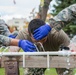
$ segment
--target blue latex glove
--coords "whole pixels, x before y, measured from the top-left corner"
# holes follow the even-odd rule
[[[25,52],[36,52],[36,48],[35,48],[34,44],[27,40],[20,40],[18,44],[18,46],[22,48]]]
[[[37,40],[40,40],[47,36],[50,31],[51,31],[51,27],[48,25],[46,24],[42,26],[35,30],[34,33],[33,37]]]
[[[8,37],[12,38],[16,38],[17,34],[18,36],[18,31],[15,31],[8,36]]]
[[[11,38],[15,38],[17,36],[10,34],[12,35],[7,36]]]

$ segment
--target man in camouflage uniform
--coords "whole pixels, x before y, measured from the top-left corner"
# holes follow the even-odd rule
[[[47,32],[46,35],[44,34],[45,31],[44,32],[45,26],[42,26],[38,28],[38,31],[37,30],[34,32],[33,36],[35,40],[40,40],[47,36],[49,36],[47,34],[49,34],[50,31],[52,32],[50,33],[51,35],[50,36],[54,37],[54,39],[53,37],[51,41],[50,39],[50,43],[48,47],[49,51],[50,49],[53,50],[58,50],[60,45],[55,48],[56,42],[59,43],[58,40],[59,39],[60,40],[58,36],[60,36],[61,40],[63,39],[67,41],[62,42],[61,45],[64,43],[65,43],[64,46],[68,46],[69,44],[69,37],[68,39],[67,35],[60,29],[67,25],[70,21],[72,21],[76,19],[76,4],[74,4],[70,6],[61,11],[59,14],[52,19],[49,20],[50,24],[50,28],[48,25],[49,28],[47,29],[46,30]],[[19,43],[22,42],[26,43],[24,40],[22,41],[15,39],[13,39],[0,35],[0,41],[5,43],[2,44],[9,45],[13,45],[17,46],[21,47],[26,53],[25,47],[24,47],[21,45],[19,46]],[[19,39],[23,39],[27,37],[24,37],[28,34],[24,31],[21,31],[21,33],[20,31],[17,37]],[[59,70],[57,69],[59,75],[63,75],[63,72],[66,70],[64,69],[65,70],[59,69]],[[33,46],[34,51],[35,49],[35,48],[33,44],[32,45],[29,43],[32,47]],[[69,70],[69,73],[66,75],[72,75]],[[51,28],[51,27],[54,28],[54,33],[52,28],[52,31]],[[45,49],[46,51],[46,49],[45,45],[43,45]],[[58,38],[56,41],[56,36]],[[22,37],[21,35],[25,35]],[[49,50],[50,45],[51,47]],[[49,29],[50,29],[51,30],[47,30]],[[26,35],[23,34],[25,33]],[[55,41],[55,46],[54,44]],[[38,34],[36,33],[38,32]],[[21,34],[20,36],[19,34],[20,34]],[[34,75],[33,73],[32,75]],[[38,73],[37,75],[39,75]],[[41,30],[42,29],[44,30]],[[63,35],[60,35],[61,34]],[[67,36],[64,36],[65,35]]]

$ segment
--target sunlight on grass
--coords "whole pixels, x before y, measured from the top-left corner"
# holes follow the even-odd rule
[[[5,69],[4,68],[0,68],[0,75],[5,75]]]
[[[58,75],[55,68],[49,68],[51,69],[46,69],[44,75]]]

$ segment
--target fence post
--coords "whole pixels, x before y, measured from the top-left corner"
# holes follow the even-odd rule
[[[5,71],[5,75],[20,75],[19,68],[19,64],[18,60],[19,62],[19,57],[17,56],[5,56],[9,58],[7,59],[5,59],[4,63]]]

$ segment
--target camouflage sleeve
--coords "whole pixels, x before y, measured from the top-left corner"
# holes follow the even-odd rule
[[[49,20],[51,27],[53,27],[58,31],[68,24],[70,22],[76,19],[76,4],[74,4],[64,9],[60,12],[59,13],[59,14],[54,17],[54,18]]]
[[[1,24],[0,27],[0,34],[2,35],[9,36],[11,34],[7,26],[3,24]]]
[[[8,36],[0,35],[0,44],[7,46],[9,46],[12,38],[6,37]]]

